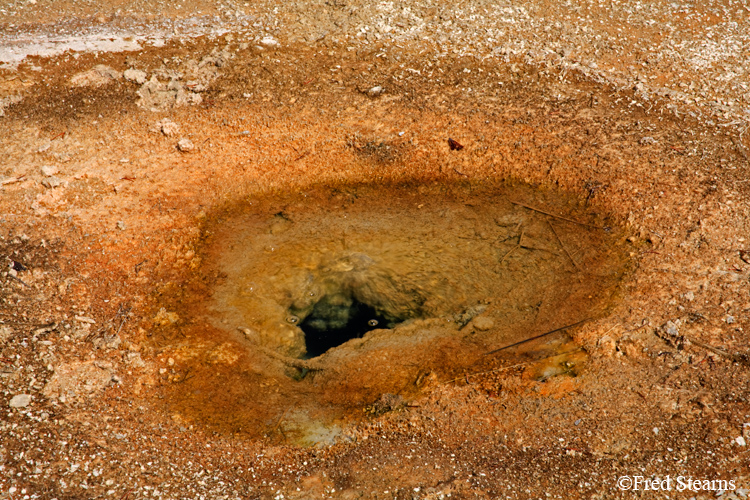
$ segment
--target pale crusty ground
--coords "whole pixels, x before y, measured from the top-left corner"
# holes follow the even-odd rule
[[[748,488],[748,447],[737,442],[750,418],[748,403],[748,264],[745,253],[748,215],[747,166],[747,8],[741,3],[510,4],[490,7],[482,2],[440,5],[331,3],[321,4],[184,5],[165,14],[184,20],[195,14],[218,14],[232,35],[179,42],[179,34],[159,35],[166,44],[128,53],[33,58],[0,73],[5,116],[0,118],[2,250],[0,254],[29,269],[3,273],[0,365],[3,397],[0,498],[522,498],[631,497],[614,484],[620,475],[692,476],[703,479],[734,479],[738,488]],[[450,382],[431,379],[410,407],[349,425],[340,443],[311,450],[284,444],[277,435],[256,441],[181,421],[163,397],[180,376],[149,336],[158,329],[159,298],[189,271],[206,213],[254,192],[301,188],[310,184],[409,179],[480,182],[486,178],[510,178],[560,187],[588,198],[593,209],[614,214],[633,234],[635,269],[612,313],[573,333],[592,356],[582,375],[537,382],[525,366]],[[84,31],[96,26],[152,27],[159,4],[66,5],[38,2],[2,6],[4,43],[23,32],[53,32],[66,23]],[[155,111],[138,106],[140,85],[118,76],[69,81],[99,63],[121,72],[132,67],[201,97],[201,103],[176,107],[165,93]],[[347,143],[390,145],[399,154],[358,156]],[[56,166],[61,186],[47,188],[41,166]],[[179,125],[179,133],[168,137],[155,127],[166,116]],[[18,409],[6,406],[18,394],[31,394],[31,405]],[[72,371],[86,376],[68,388],[60,379]],[[446,137],[458,138],[466,149],[451,153]],[[175,147],[185,137],[195,146],[188,154]],[[366,94],[375,85],[386,89],[380,96]]]

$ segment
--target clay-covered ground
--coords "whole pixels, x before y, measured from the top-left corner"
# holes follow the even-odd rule
[[[458,3],[337,1],[273,3],[143,2],[82,3],[30,0],[0,3],[0,360],[0,499],[161,498],[629,498],[637,494],[617,488],[620,476],[672,479],[668,498],[746,498],[750,484],[750,358],[748,324],[750,319],[749,142],[744,135],[750,116],[748,8],[742,2],[462,2]],[[189,357],[195,326],[174,303],[200,276],[208,287],[223,276],[207,274],[205,244],[224,213],[257,200],[331,190],[330,209],[355,201],[357,183],[377,187],[383,206],[398,186],[413,186],[416,206],[445,184],[471,191],[496,185],[529,185],[543,193],[564,192],[564,202],[533,205],[559,227],[584,214],[620,227],[630,263],[612,303],[566,333],[585,356],[565,361],[576,370],[551,369],[545,355],[508,354],[480,366],[467,363],[450,378],[439,370],[420,372],[402,394],[374,399],[338,422],[339,434],[312,446],[300,445],[284,433],[286,412],[260,432],[237,425],[234,385],[196,383],[195,373],[230,373],[239,363],[231,351]],[[200,415],[184,411],[182,386],[217,395],[200,398]],[[700,480],[700,491],[678,491],[678,476]],[[568,234],[540,233],[551,246]],[[574,283],[591,268],[567,270]],[[378,370],[402,370],[384,361]]]

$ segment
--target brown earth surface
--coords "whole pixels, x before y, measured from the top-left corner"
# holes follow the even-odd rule
[[[750,484],[750,356],[748,280],[750,276],[747,110],[747,7],[728,1],[697,6],[656,2],[505,5],[495,8],[479,2],[447,6],[351,2],[221,5],[192,2],[161,13],[159,3],[114,3],[101,7],[38,2],[3,2],[4,48],[24,33],[49,34],[101,25],[149,29],[213,13],[229,33],[182,37],[174,33],[130,52],[69,52],[51,57],[31,56],[0,69],[0,254],[4,263],[0,281],[0,498],[170,498],[629,498],[636,493],[618,488],[619,477],[672,478],[667,498],[713,498],[724,485],[723,498],[746,498]],[[393,351],[376,361],[347,344],[322,357],[322,370],[246,339],[232,323],[223,329],[203,319],[202,308],[226,277],[216,261],[239,213],[274,223],[314,216],[404,210],[394,224],[399,229],[420,220],[407,211],[436,208],[467,213],[455,229],[456,238],[493,241],[498,270],[515,277],[509,293],[487,296],[480,313],[457,300],[457,309],[403,327],[404,335],[429,339],[418,345],[397,344],[399,329],[371,336]],[[533,290],[511,266],[547,254],[557,278],[531,303],[509,302],[517,290]],[[583,240],[606,229],[597,249],[626,257],[627,263],[606,275],[620,280],[614,292],[599,282],[591,285],[602,298],[578,293],[599,271]],[[308,393],[321,412],[330,400],[335,417],[299,412]],[[678,490],[678,477],[707,480],[702,491]],[[544,338],[488,356],[489,350],[549,332]],[[447,327],[452,336],[433,344],[427,333]],[[478,229],[487,216],[493,233]],[[510,216],[495,216],[502,201]]]

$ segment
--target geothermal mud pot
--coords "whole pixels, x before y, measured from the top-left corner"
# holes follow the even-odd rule
[[[280,195],[247,201],[216,214],[206,224],[194,275],[165,305],[177,318],[158,343],[173,360],[179,381],[167,397],[184,418],[253,435],[271,435],[313,445],[336,436],[347,416],[361,417],[369,405],[375,412],[380,398],[397,398],[399,406],[416,397],[428,378],[448,381],[467,371],[492,371],[504,351],[546,351],[550,366],[540,379],[555,374],[576,375],[585,355],[560,336],[546,337],[600,316],[611,303],[627,264],[623,229],[605,225],[557,192],[521,186],[479,187],[437,183],[430,185],[356,185],[333,189],[316,187],[294,196]],[[529,207],[528,202],[565,210],[566,216],[551,216]]]
[[[746,498],[750,484],[749,357],[750,201],[748,187],[746,8],[736,5],[633,4],[488,6],[480,1],[448,6],[353,2],[168,6],[123,3],[102,8],[39,2],[0,7],[0,258],[0,498],[17,499],[632,498],[634,476],[662,479],[668,498]]]

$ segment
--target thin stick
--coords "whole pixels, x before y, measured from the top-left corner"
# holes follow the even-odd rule
[[[28,288],[30,288],[30,285],[29,285],[25,282],[16,276],[11,275],[9,274],[8,276],[13,279],[19,282]]]
[[[521,243],[524,235],[524,230],[522,230],[520,235],[519,238],[518,244],[509,251],[504,256],[499,263],[500,266],[505,260],[508,257],[516,250],[521,247]]]
[[[741,142],[736,140],[735,138],[731,138],[732,141],[741,155],[746,161],[750,163],[750,157]]]
[[[750,365],[750,360],[746,357],[741,354],[737,354],[731,353],[719,348],[714,347],[710,345],[685,336],[686,340],[691,343],[697,346],[705,349],[716,354],[729,359],[736,362],[742,363],[746,365]]]
[[[581,222],[561,216],[557,215],[514,201],[510,201],[512,204],[523,207],[536,212],[576,224],[587,227],[590,227],[599,229],[603,229],[603,227],[598,226]]]
[[[25,174],[18,177],[8,179],[1,182],[0,181],[0,185],[6,185],[15,183],[20,182],[25,178]]]
[[[549,219],[547,222],[555,235],[562,248],[573,264],[580,273],[583,273],[583,271],[578,264],[574,259],[563,243],[559,235]]]
[[[582,351],[585,350],[580,347],[579,348],[561,353],[558,353],[538,359],[532,360],[527,361],[509,366],[499,368],[487,371],[473,373],[464,375],[466,378],[479,375],[483,375],[493,373],[500,372],[527,365],[533,363],[540,362],[551,358]],[[463,377],[459,377],[445,382],[443,383],[451,383],[457,381]]]
[[[484,354],[484,355],[488,355],[520,345],[555,333],[561,331],[577,326],[591,320],[593,318],[587,318],[572,324],[552,330],[536,336],[514,343],[491,351]]]
[[[486,374],[508,370],[529,364],[534,361],[528,361],[521,363],[484,372],[479,372],[470,374],[466,374],[460,377],[450,380],[443,382],[445,384],[455,382],[459,380],[464,377],[466,377]]]

